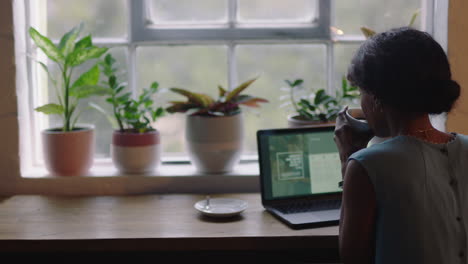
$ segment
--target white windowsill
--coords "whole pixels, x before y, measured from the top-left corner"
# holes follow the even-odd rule
[[[165,164],[160,164],[153,172],[144,174],[123,174],[116,169],[111,163],[101,163],[96,165],[91,168],[89,174],[78,177],[201,177],[218,176],[216,177],[225,176],[248,176],[257,177],[259,174],[259,167],[258,162],[252,162],[242,162],[236,165],[233,171],[221,174],[205,174],[198,172],[194,166],[190,163],[178,164],[169,163]],[[37,166],[26,170],[21,176],[25,178],[58,178],[60,177],[50,175],[44,166]]]
[[[242,162],[236,166],[232,172],[224,174],[204,174],[198,173],[192,164],[163,164],[152,173],[141,175],[124,175],[120,173],[110,164],[95,164],[88,175],[67,177],[50,176],[44,167],[37,167],[27,170],[23,170],[22,177],[16,183],[12,192],[18,194],[63,195],[67,196],[84,195],[92,196],[97,195],[127,195],[153,193],[159,194],[166,193],[194,193],[205,194],[228,193],[251,193],[260,191],[259,167],[257,162]]]

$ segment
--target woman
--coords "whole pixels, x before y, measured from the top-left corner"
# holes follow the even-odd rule
[[[460,93],[460,86],[451,79],[450,65],[442,48],[429,34],[409,28],[400,28],[375,35],[363,44],[353,58],[348,73],[349,81],[359,87],[362,95],[361,106],[369,125],[377,137],[392,137],[382,143],[366,148],[370,135],[360,135],[348,124],[344,110],[339,114],[335,132],[335,140],[340,152],[344,177],[342,215],[340,223],[340,252],[344,263],[467,263],[468,194],[468,136],[440,131],[431,126],[429,115],[449,112]]]

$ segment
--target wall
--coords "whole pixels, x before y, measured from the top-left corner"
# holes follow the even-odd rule
[[[15,79],[14,36],[13,24],[12,1],[0,1],[0,83],[0,139],[0,193],[4,193],[8,189],[10,189],[19,177],[19,146],[17,110],[17,105],[15,83]]]
[[[454,79],[459,82],[462,88],[461,96],[454,109],[448,116],[446,127],[447,125],[447,130],[464,134],[468,134],[468,48],[468,35],[466,34],[468,31],[468,20],[466,16],[468,12],[468,1],[464,0],[450,0],[449,11],[448,45],[448,53]]]

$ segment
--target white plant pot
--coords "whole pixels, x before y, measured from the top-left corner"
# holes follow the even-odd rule
[[[219,173],[225,173],[231,171],[235,165],[239,162],[242,148],[244,134],[242,113],[232,116],[213,117],[197,116],[187,116],[186,121],[186,131],[185,135],[187,144],[187,148],[190,159],[200,173],[212,174]]]
[[[128,174],[140,174],[152,172],[159,165],[160,161],[161,151],[160,136],[158,131],[152,131],[144,133],[134,133],[114,131],[113,136],[113,140],[111,146],[111,154],[112,160],[115,166],[120,172]]]

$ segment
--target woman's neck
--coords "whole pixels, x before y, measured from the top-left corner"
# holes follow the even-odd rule
[[[421,139],[425,141],[436,143],[445,143],[449,141],[453,138],[453,135],[440,131],[433,127],[428,114],[409,114],[408,113],[404,114],[398,115],[388,120],[393,120],[389,124],[390,133],[392,137],[403,135],[412,136]]]

